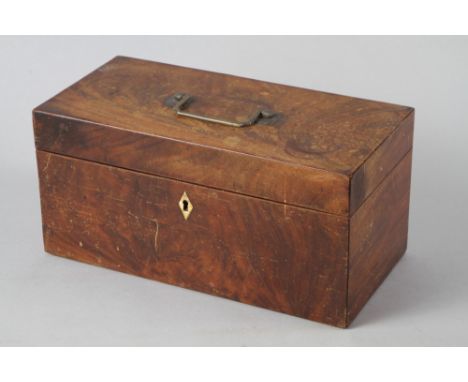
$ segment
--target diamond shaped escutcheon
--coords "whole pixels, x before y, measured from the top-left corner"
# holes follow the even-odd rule
[[[190,201],[186,192],[184,192],[179,201],[179,207],[185,220],[187,220],[189,217],[193,209],[193,206]]]

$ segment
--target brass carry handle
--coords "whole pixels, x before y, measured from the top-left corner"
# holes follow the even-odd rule
[[[254,125],[257,121],[263,118],[270,118],[275,115],[273,112],[265,110],[261,110],[257,112],[249,119],[243,122],[239,122],[231,121],[219,118],[202,115],[194,113],[184,110],[194,98],[190,94],[179,93],[173,96],[176,102],[173,108],[176,112],[177,115],[196,119],[208,122],[211,122],[229,126],[242,128]]]

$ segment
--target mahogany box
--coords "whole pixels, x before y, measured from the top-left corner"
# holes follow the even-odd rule
[[[349,325],[406,250],[407,238],[414,110],[409,107],[372,101],[119,56],[110,61],[35,109],[33,119],[40,188],[44,246],[48,253],[85,262],[340,327]]]

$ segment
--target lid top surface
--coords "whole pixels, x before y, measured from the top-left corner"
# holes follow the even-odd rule
[[[123,57],[117,57],[40,106],[35,110],[112,126],[124,130],[164,137],[241,153],[349,175],[353,173],[378,146],[391,134],[405,117],[411,112],[412,108],[248,79],[217,73]],[[193,113],[233,122],[244,122],[261,110],[273,112],[274,116],[270,118],[261,118],[253,125],[241,128],[176,115],[173,96],[178,93],[188,94],[194,97],[185,109]]]

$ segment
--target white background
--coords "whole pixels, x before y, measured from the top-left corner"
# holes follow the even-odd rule
[[[2,37],[0,41],[0,112],[2,124],[0,135],[0,345],[397,345],[468,345],[467,317],[468,313],[468,213],[468,112],[468,38],[464,37],[42,37]],[[42,244],[39,200],[31,119],[31,109],[117,54],[138,57],[326,91],[408,105],[416,108],[409,246],[407,253],[348,330],[343,330],[296,318],[44,254]]]

